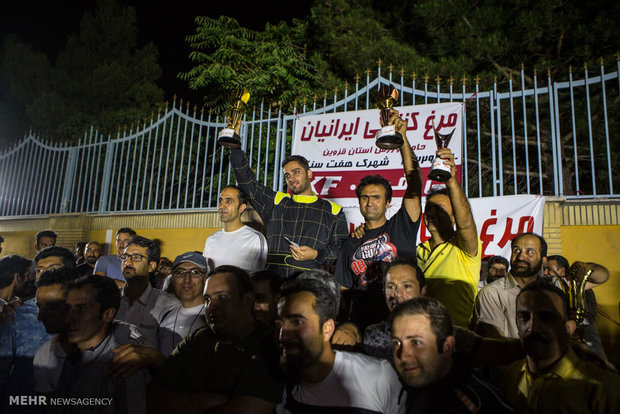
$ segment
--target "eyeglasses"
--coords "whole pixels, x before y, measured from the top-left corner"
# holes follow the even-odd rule
[[[130,254],[124,254],[120,256],[120,260],[124,262],[127,262],[130,258],[132,262],[140,262],[144,259],[149,259],[147,258],[149,257],[138,254],[128,255]]]
[[[183,269],[175,269],[172,273],[172,275],[176,278],[180,279],[184,279],[188,273],[192,279],[197,279],[203,276],[206,273],[202,270],[197,268],[193,268],[189,270]]]

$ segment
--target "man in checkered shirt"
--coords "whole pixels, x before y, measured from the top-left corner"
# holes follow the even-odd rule
[[[319,198],[311,189],[312,172],[309,168],[308,162],[304,157],[297,155],[287,157],[282,163],[284,175],[290,193],[277,192],[263,185],[256,180],[244,152],[239,149],[231,149],[230,159],[238,185],[251,199],[253,205],[265,225],[268,248],[267,268],[277,271],[283,279],[287,279],[300,272],[311,269],[324,268],[333,265],[338,256],[341,245],[348,236],[347,222],[342,207],[330,201]]]

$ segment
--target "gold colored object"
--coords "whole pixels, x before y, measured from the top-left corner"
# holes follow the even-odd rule
[[[250,92],[245,88],[238,88],[232,94],[230,100],[230,108],[228,114],[229,124],[232,128],[228,127],[221,130],[218,136],[218,141],[220,145],[230,148],[241,148],[241,137],[236,133],[235,129],[237,125],[242,118],[245,112],[245,109],[250,98]]]
[[[585,287],[592,272],[592,270],[588,270],[581,280],[577,280],[580,278],[575,274],[578,269],[572,268],[570,277],[565,279],[555,273],[555,275],[560,283],[562,289],[568,298],[569,304],[569,319],[574,320],[577,326],[582,326],[587,308],[585,301]]]
[[[389,122],[392,109],[399,96],[398,90],[391,85],[381,85],[376,95],[376,104],[380,111],[380,116],[382,121],[383,127],[379,130],[375,136],[376,140],[376,146],[382,149],[391,149],[400,148],[404,142],[402,135],[396,130],[394,125],[389,125]]]

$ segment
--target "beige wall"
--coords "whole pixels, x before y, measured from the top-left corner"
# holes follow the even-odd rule
[[[205,239],[221,227],[216,209],[189,212],[92,215],[74,214],[27,218],[0,218],[0,233],[5,239],[3,255],[15,253],[30,257],[34,256],[34,234],[43,229],[52,229],[59,234],[57,245],[72,249],[78,241],[87,240],[106,241],[106,235],[110,230],[112,245],[108,248],[115,254],[114,233],[119,227],[131,227],[141,235],[162,241],[162,255],[172,259],[183,252],[193,250],[202,251]],[[620,362],[620,264],[617,260],[620,253],[620,200],[603,200],[599,201],[565,200],[561,198],[547,198],[546,202],[543,234],[549,245],[549,254],[563,254],[570,261],[581,260],[597,262],[607,267],[611,273],[610,281],[594,290],[601,310],[611,317],[613,323],[600,314],[598,318],[599,329],[609,359]],[[258,221],[256,214],[250,211],[244,217],[244,221]]]

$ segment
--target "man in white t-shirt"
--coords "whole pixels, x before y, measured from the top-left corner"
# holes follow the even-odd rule
[[[277,405],[275,410],[278,414],[302,412],[352,412],[377,413],[405,413],[406,393],[401,393],[402,387],[394,370],[388,361],[356,353],[335,351],[331,347],[330,341],[335,328],[334,319],[337,313],[337,300],[331,290],[326,287],[325,283],[317,279],[297,279],[286,282],[282,287],[281,298],[278,304],[278,318],[276,322],[280,355],[280,363],[286,372],[298,379],[288,382],[281,403]]]
[[[225,265],[233,265],[250,272],[261,270],[265,268],[267,257],[267,241],[262,233],[244,224],[241,220],[241,216],[249,204],[247,197],[238,186],[230,185],[223,188],[220,194],[218,204],[218,212],[224,227],[206,239],[203,255],[206,259],[211,270],[218,266]]]

